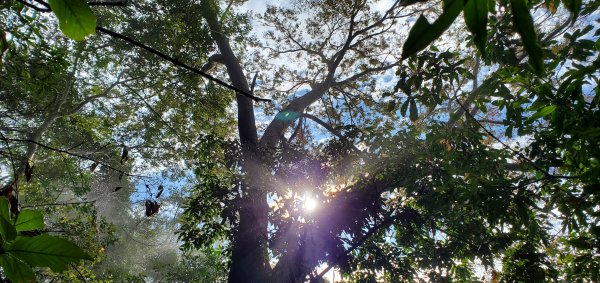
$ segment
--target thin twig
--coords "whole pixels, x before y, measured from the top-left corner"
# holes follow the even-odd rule
[[[516,156],[530,164],[534,168],[548,177],[565,178],[569,178],[573,179],[580,178],[577,176],[557,176],[550,173],[545,170],[536,164],[530,159],[520,152],[514,149],[505,143],[493,134],[474,117],[456,97],[455,100],[463,110],[467,116],[471,119],[488,135],[498,142],[504,147],[515,154]]]
[[[83,275],[80,271],[75,264],[72,263],[70,264],[73,269],[75,269],[78,274],[81,278],[83,282],[87,283],[87,281]]]
[[[322,278],[331,268],[333,268],[342,257],[348,254],[362,245],[374,234],[378,231],[385,226],[389,225],[393,219],[392,213],[388,213],[383,219],[382,221],[371,228],[363,235],[363,237],[353,244],[341,254],[334,258],[330,264],[315,277],[313,281],[317,282],[314,280]]]
[[[313,115],[305,113],[301,113],[300,116],[312,120],[322,126],[341,140],[348,143],[352,145],[352,149],[357,153],[361,153],[362,151],[352,144],[353,143],[349,140],[339,132],[329,125],[317,117]]]
[[[18,0],[16,1],[22,4],[39,12],[49,12],[52,10],[48,8],[43,8],[27,2],[24,0]]]
[[[131,174],[107,164],[89,157],[75,153],[65,150],[52,147],[36,141],[28,139],[14,139],[10,138],[6,140],[18,142],[29,143],[33,143],[46,149],[61,153],[64,153],[76,157],[88,160],[95,162],[112,170],[120,173],[126,176],[140,178],[152,178],[148,176]]]
[[[125,6],[127,5],[127,1],[125,0],[121,1],[93,1],[86,3],[90,6]]]
[[[269,102],[272,100],[263,98],[257,97],[241,89],[227,83],[199,69],[186,64],[180,61],[176,58],[172,57],[142,43],[119,33],[112,31],[100,26],[96,26],[96,30],[100,32],[108,35],[115,38],[118,38],[147,51],[165,60],[170,62],[175,65],[183,68],[192,72],[200,75],[222,86],[235,91],[240,94],[248,97],[256,101],[264,101]]]
[[[59,203],[49,203],[30,205],[25,205],[21,207],[23,208],[32,208],[36,207],[53,206],[80,205],[88,204],[93,203],[96,201],[94,200],[92,201],[73,202]]]
[[[239,88],[229,84],[197,68],[191,66],[180,61],[176,58],[172,57],[142,43],[124,35],[100,26],[96,26],[96,31],[103,33],[115,38],[118,38],[145,50],[179,67],[181,67],[204,77],[209,80],[229,89],[233,90],[242,95],[250,98],[256,101],[262,101],[271,102],[271,100],[263,98],[257,97]],[[49,4],[40,0],[33,0],[36,2],[46,7],[46,9],[40,8],[28,3],[23,0],[17,0],[20,2],[40,12],[48,12],[52,11]]]

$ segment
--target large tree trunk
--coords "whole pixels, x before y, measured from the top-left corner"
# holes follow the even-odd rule
[[[238,93],[236,99],[238,110],[237,116],[239,137],[242,148],[243,162],[242,167],[245,177],[242,182],[243,194],[238,211],[240,216],[238,228],[234,231],[231,264],[228,279],[229,283],[246,282],[266,282],[270,270],[270,266],[268,261],[267,238],[268,205],[264,185],[257,181],[262,179],[263,165],[259,157],[258,148],[258,140],[254,114],[253,101],[249,98]],[[217,17],[217,4],[209,0],[204,0],[201,2],[203,14],[211,30],[211,36],[215,41],[222,56],[230,79],[235,87],[250,93],[250,89],[242,68],[232,50],[228,39],[223,32]]]

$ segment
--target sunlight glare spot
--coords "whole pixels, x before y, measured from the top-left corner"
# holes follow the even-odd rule
[[[317,201],[309,195],[305,195],[303,202],[303,207],[305,211],[310,212],[314,211],[317,207]]]

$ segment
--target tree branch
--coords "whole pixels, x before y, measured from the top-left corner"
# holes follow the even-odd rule
[[[538,165],[533,161],[525,156],[525,155],[509,146],[504,142],[497,137],[486,128],[474,117],[470,113],[463,105],[458,99],[455,99],[458,104],[464,109],[464,113],[476,123],[484,132],[490,136],[504,147],[515,154],[519,158],[527,162],[531,166],[535,169],[543,174],[548,177],[563,178],[567,178],[576,179],[580,177],[576,176],[557,176],[550,173],[545,170]]]
[[[341,86],[349,83],[369,74],[376,72],[384,71],[392,68],[396,66],[399,66],[400,62],[397,62],[392,64],[373,68],[369,68],[361,72],[342,80],[337,82],[333,83],[333,86]]]
[[[301,113],[300,117],[304,117],[312,120],[326,129],[337,137],[341,140],[346,142],[350,144],[352,144],[348,139],[339,132],[329,125],[317,117],[313,115],[305,113]],[[352,145],[352,149],[357,153],[361,153],[362,151],[356,147],[357,146]]]
[[[392,218],[392,213],[388,213],[381,222],[370,228],[359,240],[354,243],[347,249],[343,253],[336,256],[324,270],[316,276],[309,282],[313,283],[320,282],[319,280],[332,268],[336,265],[338,261],[342,259],[342,258],[356,249],[366,242],[371,236],[381,229],[392,224],[393,216]]]
[[[90,6],[126,6],[127,4],[127,0],[123,0],[119,1],[92,1],[86,3]]]
[[[38,146],[42,147],[55,152],[62,153],[72,156],[95,162],[112,170],[120,173],[126,176],[140,178],[150,178],[152,177],[141,175],[131,174],[107,164],[86,156],[68,151],[69,150],[58,149],[36,141],[28,139],[22,139],[6,138],[6,140],[10,141],[26,143],[34,144]]]
[[[16,1],[22,4],[39,12],[51,12],[51,9],[49,8],[43,8],[27,2],[28,1],[22,0],[18,0]]]
[[[219,79],[208,74],[201,70],[179,61],[178,59],[165,54],[157,50],[131,38],[124,35],[100,26],[96,26],[96,31],[106,34],[112,37],[121,39],[133,45],[143,49],[175,65],[183,68],[199,75],[222,86],[235,91],[240,94],[248,97],[256,101],[265,101],[269,102],[272,100],[257,97],[239,88],[229,84]],[[23,0],[17,0],[20,2],[32,8],[42,12],[48,12],[52,11],[48,3],[40,0],[34,0],[39,3],[48,9],[42,9],[33,5],[29,4]]]
[[[215,62],[216,63],[224,64],[225,61],[223,60],[225,59],[222,54],[217,54],[219,53],[211,55],[208,59],[208,62],[202,66],[200,70],[204,72],[208,72],[212,70],[215,66]]]
[[[105,90],[98,94],[87,97],[84,101],[80,102],[77,106],[70,110],[67,115],[69,114],[73,114],[77,112],[85,106],[85,105],[98,98],[105,97],[110,93],[110,91],[118,85],[129,81],[134,80],[135,79],[130,79],[122,81],[120,79],[122,75],[122,71],[117,77],[116,81],[109,85]]]
[[[169,56],[155,49],[133,39],[121,34],[107,29],[97,25],[96,30],[100,32],[108,35],[112,37],[118,38],[147,51],[175,65],[183,68],[192,72],[200,75],[222,86],[235,91],[240,94],[256,101],[265,101],[269,102],[272,100],[257,97],[251,94],[246,91],[234,86],[227,83],[208,74],[201,70],[186,64],[180,61],[176,58]]]

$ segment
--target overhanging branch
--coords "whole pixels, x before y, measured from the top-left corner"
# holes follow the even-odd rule
[[[96,31],[109,35],[109,36],[123,40],[133,45],[143,49],[175,65],[197,74],[205,78],[231,90],[233,90],[242,95],[250,98],[256,101],[265,101],[269,102],[272,100],[257,97],[241,89],[227,83],[215,77],[214,77],[199,69],[191,66],[180,61],[176,58],[170,56],[142,43],[124,35],[100,26],[96,26]],[[35,0],[35,2],[45,7],[43,8],[39,7],[27,2],[24,0],[17,0],[22,4],[41,12],[48,12],[52,11],[50,5],[46,2],[39,0]],[[90,3],[97,3],[91,5],[100,5],[100,3],[109,3],[109,2],[92,2]],[[110,2],[113,5],[121,2]]]
[[[299,116],[304,117],[310,119],[322,126],[341,140],[349,143],[350,145],[350,141],[344,136],[339,132],[329,125],[317,117],[313,115],[305,113],[303,113]],[[356,146],[352,145],[352,149],[358,153],[362,152],[361,150],[356,147]]]
[[[150,178],[149,176],[145,176],[141,175],[131,174],[107,164],[86,156],[72,152],[63,149],[55,148],[39,142],[33,140],[27,139],[23,139],[5,138],[5,140],[24,143],[32,143],[36,145],[47,149],[53,151],[88,160],[95,162],[112,170],[120,173],[126,176],[140,178]]]
[[[220,85],[229,89],[233,90],[242,95],[250,98],[256,101],[265,101],[269,102],[272,100],[263,98],[257,97],[241,89],[227,83],[219,79],[212,76],[201,70],[184,63],[175,58],[165,54],[159,51],[140,42],[121,34],[97,25],[96,29],[97,31],[108,35],[115,38],[118,38],[147,51],[177,66],[185,69],[192,72],[200,75]]]

